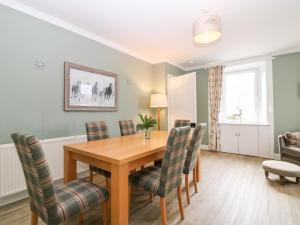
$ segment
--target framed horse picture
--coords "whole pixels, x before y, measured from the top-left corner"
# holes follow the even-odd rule
[[[118,110],[118,76],[112,73],[75,64],[67,62],[65,62],[64,81],[65,82],[64,87],[64,111],[116,111]]]

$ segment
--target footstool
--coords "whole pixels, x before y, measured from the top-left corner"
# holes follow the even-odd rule
[[[296,183],[298,184],[300,181],[300,166],[287,162],[281,161],[271,160],[267,160],[262,163],[262,168],[264,169],[266,178],[268,179],[269,172],[270,173],[271,173],[279,176],[280,180],[282,183],[286,180],[285,177],[289,177],[296,178]]]

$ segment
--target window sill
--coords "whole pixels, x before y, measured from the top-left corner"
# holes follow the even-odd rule
[[[221,122],[218,124],[225,125],[240,125],[255,126],[270,126],[270,124],[264,123],[249,123],[243,122],[245,123],[241,122],[243,123],[237,122]]]

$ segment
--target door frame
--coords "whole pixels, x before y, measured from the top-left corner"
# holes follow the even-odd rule
[[[191,73],[187,73],[180,75],[176,76],[176,75],[167,74],[167,79],[166,86],[167,96],[169,96],[169,90],[170,88],[169,89],[170,82],[168,81],[172,78],[186,75],[190,74],[194,74],[196,79],[196,72],[189,72]],[[195,94],[196,96],[195,101],[194,105],[195,103],[195,120],[197,121],[191,121],[196,123],[198,122],[197,107],[197,85],[195,81]],[[171,112],[168,107],[167,118],[168,116],[167,120],[168,124],[167,125],[169,132],[173,127],[173,125],[171,125]]]

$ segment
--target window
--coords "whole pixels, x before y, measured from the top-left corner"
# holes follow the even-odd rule
[[[266,92],[266,76],[264,63],[259,63],[255,64],[251,64],[232,67],[225,68],[224,72],[222,94],[220,117],[220,122],[227,123],[265,123],[267,117],[266,113],[267,109]]]

